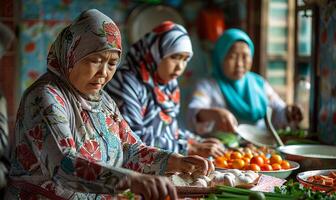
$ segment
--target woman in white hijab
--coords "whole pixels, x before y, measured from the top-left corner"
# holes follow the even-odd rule
[[[217,140],[213,138],[201,141],[192,133],[179,127],[177,118],[180,111],[180,91],[177,78],[182,75],[187,65],[193,54],[191,41],[188,33],[184,27],[169,21],[160,24],[147,34],[131,46],[127,54],[126,62],[117,71],[114,79],[110,81],[105,89],[108,93],[117,103],[122,114],[134,132],[139,136],[142,141],[148,145],[158,147],[170,151],[186,155],[199,155],[206,158],[210,156],[214,157],[223,155],[224,151],[223,145]]]

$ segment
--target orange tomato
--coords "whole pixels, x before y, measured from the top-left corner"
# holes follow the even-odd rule
[[[291,167],[288,161],[287,160],[283,160],[281,163],[282,170],[283,169],[290,169]]]
[[[246,164],[250,163],[250,158],[245,157],[241,158],[245,161],[245,165]]]
[[[262,171],[272,171],[272,166],[268,164],[264,164],[260,167]]]
[[[274,154],[273,154],[270,159],[270,164],[276,164],[274,163],[281,164],[282,163],[282,159],[280,155]]]
[[[248,167],[249,170],[256,171],[256,172],[261,171],[260,165],[259,167],[257,164],[250,164]]]
[[[222,163],[218,164],[217,166],[221,168],[227,168],[228,164],[226,160],[223,160]]]
[[[223,156],[219,156],[221,157],[216,157],[215,160],[217,162],[223,162],[221,161],[225,160],[227,159]]]
[[[225,157],[217,157],[215,160],[215,165],[222,168],[226,168],[227,166],[227,162]]]
[[[245,161],[241,159],[235,159],[232,163],[232,168],[237,169],[242,169],[245,165]]]
[[[226,161],[229,163],[231,163],[236,159],[230,159]]]
[[[236,151],[232,153],[230,157],[232,159],[240,159],[244,156],[239,152]]]
[[[240,170],[249,170],[249,164],[247,163],[245,163],[244,167]]]
[[[231,152],[230,151],[226,151],[224,154],[224,157],[228,159],[230,158],[231,154]]]
[[[281,169],[281,165],[279,163],[275,163],[271,165],[273,170],[280,170]]]
[[[266,156],[266,155],[262,153],[261,155],[260,153],[260,157],[262,157],[264,161],[264,164],[269,164],[269,160]]]
[[[262,166],[264,163],[264,159],[260,156],[255,156],[251,158],[250,163],[252,164],[256,164],[260,166]]]
[[[251,152],[250,153],[246,153],[245,152],[244,157],[251,159],[253,156]]]
[[[215,159],[226,160],[226,158],[223,154],[223,156],[216,157]]]
[[[232,162],[228,162],[227,167],[227,168],[232,169]]]

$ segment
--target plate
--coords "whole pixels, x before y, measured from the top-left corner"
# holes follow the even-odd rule
[[[305,187],[312,188],[310,189],[316,190],[329,192],[334,191],[336,191],[336,186],[328,186],[320,184],[314,183],[307,181],[308,178],[312,176],[319,175],[327,175],[331,172],[336,172],[336,169],[328,169],[324,170],[314,170],[302,172],[298,174],[297,175],[296,177],[299,182]]]
[[[274,138],[266,129],[260,128],[259,127],[247,124],[240,124],[237,128],[236,133],[244,139],[253,144],[257,146],[272,146],[272,147],[276,145],[276,142]]]
[[[155,27],[164,21],[169,20],[184,26],[184,21],[181,15],[173,8],[168,6],[162,5],[153,5],[149,6],[145,4],[144,6],[140,6],[134,9],[127,20],[127,32],[129,41],[131,44],[137,41],[147,33],[151,31]]]

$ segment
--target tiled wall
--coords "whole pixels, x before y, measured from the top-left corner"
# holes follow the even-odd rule
[[[319,55],[318,54],[320,77],[320,92],[319,97],[320,103],[319,114],[318,131],[320,134],[320,138],[323,142],[336,145],[336,77],[336,11],[336,1],[331,1],[326,5],[321,8],[320,25],[319,39],[318,43],[320,44]]]
[[[118,25],[122,33],[124,50],[126,50],[128,45],[126,21],[128,16],[134,8],[147,2],[159,2],[174,7],[181,14],[185,21],[187,29],[192,36],[194,55],[183,76],[179,78],[181,89],[183,90],[182,99],[181,120],[185,112],[193,84],[196,80],[208,73],[209,59],[208,53],[209,48],[203,46],[197,35],[196,19],[199,11],[206,7],[207,1],[198,0],[196,1],[176,1],[171,0],[145,1],[105,0],[94,1],[88,0],[16,0],[1,0],[1,11],[0,20],[10,24],[12,28],[17,27],[17,39],[16,49],[11,50],[1,61],[0,83],[4,89],[9,105],[10,122],[13,124],[18,103],[24,90],[42,74],[46,71],[46,58],[50,45],[55,39],[60,30],[84,10],[91,8],[96,8],[112,18]],[[232,25],[239,28],[240,23],[246,21],[245,0],[238,1],[239,3],[223,0],[218,2],[224,11],[228,27]],[[11,127],[10,132],[14,131]]]

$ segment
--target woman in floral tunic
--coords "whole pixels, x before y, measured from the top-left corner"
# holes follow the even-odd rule
[[[191,132],[179,128],[177,119],[180,109],[180,91],[177,79],[184,71],[193,54],[191,41],[185,28],[180,25],[168,21],[160,24],[134,44],[131,47],[127,55],[126,63],[117,70],[115,78],[109,82],[105,89],[117,103],[122,114],[134,132],[148,145],[183,154],[196,155],[200,155],[204,157],[223,155],[224,149],[222,144],[218,140],[212,139],[207,139],[199,143]]]
[[[163,199],[169,194],[171,198],[176,199],[176,190],[166,178],[141,174],[161,175],[167,172],[177,171],[198,174],[206,174],[213,170],[213,165],[206,160],[199,157],[185,157],[146,146],[133,134],[125,120],[121,116],[115,103],[101,88],[111,79],[119,62],[121,51],[121,38],[119,30],[112,20],[97,10],[92,9],[82,13],[77,19],[60,33],[51,48],[48,57],[48,72],[36,81],[25,93],[22,99],[18,113],[15,134],[15,143],[10,174],[11,180],[6,199],[71,199],[111,199],[113,194],[122,189],[130,188],[133,192],[141,194],[147,199]]]

